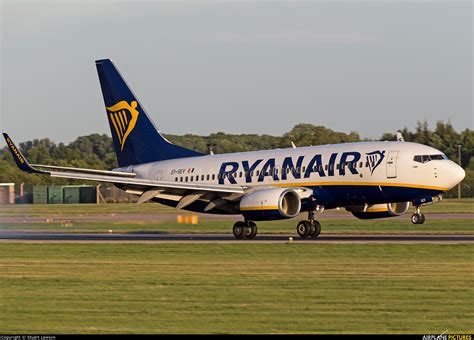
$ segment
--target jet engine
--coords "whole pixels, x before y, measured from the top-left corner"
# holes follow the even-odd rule
[[[296,191],[292,189],[274,188],[267,188],[248,193],[241,198],[239,205],[240,211],[245,218],[252,221],[265,220],[271,220],[286,219],[294,217],[300,212],[301,206],[301,202],[300,197]]]
[[[406,213],[409,207],[409,202],[397,202],[395,203],[379,204],[367,206],[354,206],[346,207],[346,210],[351,212],[354,216],[360,219],[371,219],[380,218],[393,217],[402,215]]]

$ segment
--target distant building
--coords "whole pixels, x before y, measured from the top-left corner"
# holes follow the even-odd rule
[[[0,183],[0,204],[14,204],[15,202],[15,183]]]

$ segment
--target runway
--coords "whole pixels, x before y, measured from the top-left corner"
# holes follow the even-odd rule
[[[62,233],[3,231],[0,234],[0,242],[59,242],[63,243],[82,242],[89,242],[128,243],[132,242],[151,243],[267,243],[357,243],[361,244],[406,243],[468,244],[474,244],[474,234],[363,234],[322,234],[317,238],[311,238],[303,239],[296,235],[270,234],[263,234],[259,235],[253,240],[236,240],[232,234],[177,234],[155,233],[129,233],[123,234],[115,233]]]

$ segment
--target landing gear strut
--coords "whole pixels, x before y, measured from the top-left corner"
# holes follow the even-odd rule
[[[245,220],[244,222],[240,221],[236,222],[233,227],[233,233],[236,239],[254,239],[257,234],[257,227],[255,223],[251,221]]]
[[[309,236],[314,238],[318,237],[321,231],[321,225],[318,221],[314,219],[314,211],[309,211],[308,214],[308,220],[304,220],[299,222],[297,225],[297,232],[299,236],[303,238],[307,238]]]
[[[414,224],[423,224],[425,221],[425,215],[421,213],[420,208],[418,205],[416,208],[415,206],[415,212],[411,217],[411,222]]]

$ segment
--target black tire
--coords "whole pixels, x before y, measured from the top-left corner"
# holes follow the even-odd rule
[[[245,238],[246,232],[247,227],[245,223],[241,221],[239,221],[235,223],[233,227],[233,233],[235,238],[237,239],[241,239]]]
[[[307,238],[309,235],[311,231],[311,226],[309,222],[310,221],[300,221],[297,225],[297,232],[299,236],[303,238]]]
[[[414,213],[411,217],[411,222],[414,224],[419,224],[421,220],[421,216],[420,215],[415,213],[415,215]]]
[[[257,234],[257,225],[253,222],[249,221],[251,222],[248,222],[248,226],[246,228],[245,238],[248,239],[254,239]]]
[[[419,224],[423,224],[425,221],[425,215],[421,213],[420,215],[420,219]]]
[[[314,219],[312,225],[311,229],[311,233],[310,231],[309,236],[314,238],[318,237],[321,231],[321,225],[319,221],[315,220]]]

